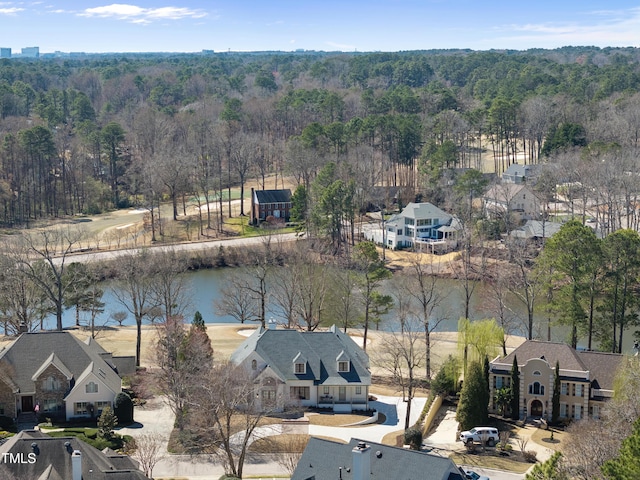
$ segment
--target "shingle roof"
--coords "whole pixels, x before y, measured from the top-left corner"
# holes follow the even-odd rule
[[[514,357],[517,357],[519,365],[523,365],[530,359],[544,357],[551,367],[555,367],[557,361],[560,365],[561,370],[567,370],[586,371],[587,369],[584,364],[580,359],[578,352],[565,343],[537,341],[538,340],[527,340],[505,357],[496,360],[491,363],[496,363],[512,365]]]
[[[231,358],[234,363],[240,364],[254,351],[269,365],[282,381],[293,380],[313,380],[315,384],[330,384],[335,385],[353,383],[367,385],[371,384],[371,375],[369,371],[369,359],[366,353],[347,335],[341,332],[334,326],[327,332],[305,332],[289,329],[259,329],[240,345]],[[306,359],[306,373],[297,375],[294,370],[294,359],[300,356]],[[341,355],[350,360],[350,372],[338,372],[337,358]]]
[[[53,363],[67,376],[71,374],[76,381],[80,378],[93,361],[92,367],[108,387],[117,393],[121,388],[121,379],[117,374],[101,357],[93,346],[88,345],[70,333],[65,331],[24,333],[13,342],[0,352],[0,365],[5,373],[19,389],[21,393],[28,393],[35,392],[35,385],[32,377],[43,365]]]
[[[580,351],[573,349],[569,345],[562,343],[527,340],[505,357],[494,360],[491,365],[512,365],[514,357],[517,357],[519,365],[523,365],[530,359],[543,357],[553,369],[558,361],[561,370],[590,371],[589,377],[593,387],[606,390],[613,390],[613,383],[616,371],[623,357],[622,355],[609,353]]]
[[[279,189],[277,190],[255,190],[254,192],[257,200],[259,204],[280,203],[285,203],[291,201],[291,189]]]
[[[445,224],[451,217],[451,216],[436,206],[428,202],[418,203],[410,202],[402,211],[401,216],[416,219],[437,218],[440,220],[439,224]]]
[[[452,460],[448,458],[432,455],[428,453],[404,449],[367,441],[366,444],[370,446],[370,461],[371,471],[370,480],[463,480],[462,475]],[[353,450],[361,440],[353,439],[347,445],[327,440],[312,437],[305,449],[291,480],[336,480],[340,477],[344,480],[353,480]],[[342,469],[340,476],[340,466]]]
[[[28,462],[5,465],[10,473],[19,480],[45,479],[49,480],[70,479],[72,472],[71,454],[75,449],[82,453],[82,467],[83,477],[98,480],[148,480],[137,467],[137,465],[131,458],[116,454],[114,458],[81,441],[74,437],[63,437],[53,438],[39,431],[22,431],[0,446],[0,454],[5,453],[22,454],[26,460],[29,454],[34,453],[33,442],[38,446],[34,451],[37,455],[35,463]]]

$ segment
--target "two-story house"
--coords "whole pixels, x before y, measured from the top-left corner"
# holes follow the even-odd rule
[[[577,420],[587,416],[599,418],[602,405],[613,396],[613,384],[616,371],[623,356],[618,354],[584,351],[578,351],[563,343],[546,342],[530,340],[523,343],[506,357],[498,357],[490,363],[490,411],[497,413],[498,409],[495,399],[495,391],[511,385],[511,371],[515,357],[518,363],[520,385],[519,418],[536,417],[551,420],[552,410],[552,402],[556,362],[559,362],[561,387],[560,396],[560,418]]]
[[[431,249],[449,250],[457,247],[457,232],[460,228],[460,224],[457,219],[429,202],[417,203],[411,202],[400,213],[383,222],[383,229],[375,229],[365,232],[365,238],[379,244],[383,244],[388,248],[394,249],[403,248],[419,248],[425,246]]]
[[[508,214],[513,216],[516,221],[520,221],[539,218],[542,211],[541,202],[535,193],[524,184],[508,183],[502,183],[491,186],[483,196],[483,204],[485,211],[490,218],[501,217]]]
[[[76,417],[98,416],[106,405],[112,407],[116,395],[121,392],[121,378],[118,373],[116,364],[123,360],[129,360],[133,357],[117,358],[106,352],[93,339],[83,342],[68,331],[24,333],[0,351],[0,415],[16,418],[20,413],[35,412],[54,418],[66,420]],[[119,372],[125,374],[131,372]]]
[[[539,170],[539,165],[525,165],[516,163],[512,163],[503,173],[501,176],[503,183],[524,184],[522,183],[535,184],[535,177]]]
[[[252,188],[251,193],[251,223],[257,225],[265,220],[269,217],[286,222],[290,221],[290,212],[292,204],[291,199],[291,189],[265,190],[256,190]]]
[[[304,332],[290,329],[258,329],[240,345],[230,358],[234,364],[243,366],[253,377],[256,396],[260,409],[267,410],[280,411],[289,406],[301,406],[329,408],[339,412],[368,409],[368,392],[371,382],[368,356],[349,336],[333,326],[327,331]]]

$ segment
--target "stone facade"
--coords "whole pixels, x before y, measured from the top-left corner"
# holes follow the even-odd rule
[[[15,418],[16,416],[16,403],[15,396],[10,386],[9,386],[0,378],[0,414],[8,417]]]
[[[36,404],[38,404],[40,413],[46,417],[59,418],[64,418],[65,412],[65,405],[64,398],[71,388],[70,382],[62,372],[58,368],[53,365],[49,365],[39,376],[34,383],[36,388],[35,397]]]

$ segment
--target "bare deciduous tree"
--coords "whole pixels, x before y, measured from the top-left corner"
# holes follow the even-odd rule
[[[159,461],[165,457],[165,448],[166,440],[159,432],[151,432],[134,436],[135,450],[132,455],[140,464],[141,469],[147,477],[152,478],[153,470]]]

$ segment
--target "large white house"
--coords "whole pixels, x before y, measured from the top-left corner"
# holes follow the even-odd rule
[[[456,218],[430,203],[415,203],[411,202],[402,211],[383,223],[383,228],[372,229],[365,232],[365,238],[392,249],[405,248],[415,248],[419,249],[423,247],[433,250],[448,250],[457,247],[457,232],[460,228],[460,223]]]
[[[230,359],[234,364],[243,366],[253,377],[258,409],[279,411],[289,406],[300,406],[324,408],[331,408],[335,411],[344,412],[368,409],[368,391],[371,384],[368,355],[346,334],[333,326],[327,331],[303,332],[291,329],[259,328],[239,346]]]

